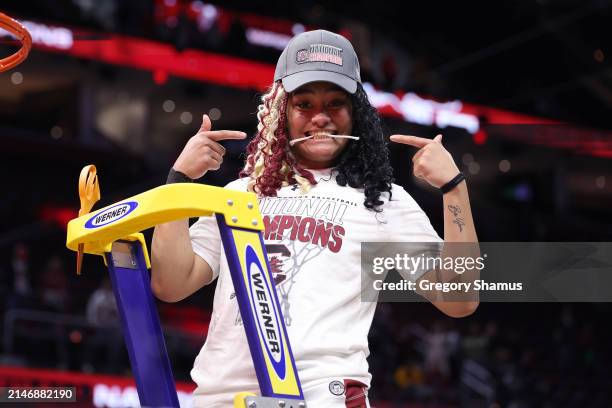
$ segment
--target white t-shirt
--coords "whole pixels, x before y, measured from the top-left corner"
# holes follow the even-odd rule
[[[380,196],[385,203],[380,214],[364,208],[364,191],[338,185],[329,170],[310,170],[318,183],[305,195],[295,186],[280,188],[277,197],[259,198],[259,205],[266,227],[264,239],[298,372],[303,388],[318,379],[334,377],[354,379],[369,386],[371,377],[366,359],[369,354],[367,337],[376,306],[375,302],[362,302],[360,297],[361,283],[361,242],[373,241],[420,242],[441,242],[424,211],[402,187],[393,185],[391,202],[386,193]],[[194,252],[209,264],[218,280],[214,298],[213,311],[207,339],[195,361],[191,376],[198,386],[193,395],[196,405],[208,406],[221,399],[230,406],[232,394],[242,391],[259,390],[227,263],[215,217],[202,217],[189,229]],[[225,188],[246,191],[247,179],[239,179],[228,184]]]

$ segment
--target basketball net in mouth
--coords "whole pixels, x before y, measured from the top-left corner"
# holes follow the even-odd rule
[[[310,139],[322,139],[327,137],[332,138],[341,138],[348,139],[359,140],[359,137],[350,135],[338,135],[329,133],[319,132],[321,133],[316,133],[312,135],[294,139],[289,142],[290,146],[292,146],[300,142]]]

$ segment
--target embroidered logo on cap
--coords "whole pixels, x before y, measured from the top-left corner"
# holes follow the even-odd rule
[[[299,64],[310,62],[326,62],[335,64],[341,66],[343,65],[342,55],[341,57],[342,49],[340,48],[324,44],[311,44],[308,49],[301,49],[296,54],[296,62]]]

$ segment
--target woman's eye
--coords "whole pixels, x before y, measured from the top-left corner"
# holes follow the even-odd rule
[[[310,103],[305,101],[301,101],[296,103],[296,106],[301,109],[306,109],[310,108]]]
[[[337,100],[333,100],[330,102],[330,106],[335,107],[341,107],[345,105],[346,103],[346,101],[341,99],[335,99]]]

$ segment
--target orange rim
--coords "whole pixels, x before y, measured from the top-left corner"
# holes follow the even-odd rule
[[[30,34],[22,24],[8,16],[0,12],[0,28],[14,35],[21,43],[21,47],[18,51],[6,58],[0,59],[0,72],[6,71],[18,65],[26,59],[30,51],[32,43],[32,39]]]

